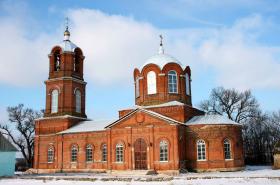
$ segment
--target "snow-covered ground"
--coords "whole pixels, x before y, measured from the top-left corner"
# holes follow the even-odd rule
[[[273,170],[268,166],[247,166],[244,171],[236,172],[220,172],[198,173],[191,173],[181,174],[177,176],[159,175],[142,175],[140,176],[132,173],[128,174],[122,173],[113,175],[104,173],[104,174],[89,173],[77,174],[65,174],[43,175],[18,175],[13,178],[6,178],[0,179],[0,185],[72,185],[76,184],[81,185],[143,185],[147,184],[158,185],[241,185],[280,185],[280,170]]]

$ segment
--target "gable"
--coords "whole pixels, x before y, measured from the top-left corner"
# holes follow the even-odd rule
[[[171,124],[184,124],[173,119],[160,114],[149,110],[139,108],[132,111],[115,122],[107,126],[106,128],[117,128],[134,127],[145,126],[149,125],[160,126],[167,126]]]

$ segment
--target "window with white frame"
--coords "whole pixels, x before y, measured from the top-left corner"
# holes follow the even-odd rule
[[[86,161],[89,162],[93,161],[93,150],[92,145],[87,145],[86,148]]]
[[[81,91],[80,90],[76,90],[75,92],[76,106],[76,111],[77,113],[81,113]]]
[[[149,71],[147,74],[147,88],[148,94],[155,94],[157,93],[157,89],[156,84],[157,86],[156,81],[156,73],[153,71]]]
[[[124,157],[123,156],[123,144],[117,144],[116,147],[116,162],[123,162]]]
[[[140,96],[139,87],[139,77],[137,77],[135,83],[135,92],[136,98]]]
[[[108,145],[104,144],[102,146],[102,160],[103,162],[107,161],[107,146]]]
[[[185,76],[186,88],[186,94],[189,95],[190,95],[190,78],[188,73],[187,72]]]
[[[197,160],[200,161],[206,160],[206,148],[205,141],[203,140],[198,140],[197,143]]]
[[[231,151],[231,144],[229,139],[225,139],[224,142],[224,153],[225,159],[231,159],[232,158]]]
[[[58,97],[59,93],[57,89],[56,89],[52,91],[51,94],[51,113],[57,113],[58,111]]]
[[[168,161],[168,145],[167,141],[163,140],[161,141],[160,142],[160,160],[161,162],[165,162]]]
[[[54,160],[54,147],[52,146],[51,145],[48,149],[47,157],[48,161],[48,163],[52,163]]]
[[[173,71],[169,71],[168,74],[168,92],[171,93],[176,93],[178,92],[177,85],[178,87],[177,80],[177,75],[176,71],[172,70]]]
[[[71,162],[77,162],[78,148],[76,145],[73,145],[71,148]]]

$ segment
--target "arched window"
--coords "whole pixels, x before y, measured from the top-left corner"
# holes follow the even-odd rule
[[[87,145],[86,148],[86,161],[89,162],[93,161],[93,150],[92,145]]]
[[[71,148],[71,162],[77,162],[78,148],[76,145],[73,145]]]
[[[147,86],[148,94],[155,94],[157,93],[156,80],[156,73],[153,71],[151,71],[147,73]]]
[[[58,111],[58,93],[59,95],[58,89],[57,91],[56,89],[52,91],[51,94],[51,113],[57,113]]]
[[[188,73],[187,72],[185,76],[186,86],[186,94],[189,95],[190,95],[190,78]]]
[[[61,61],[60,60],[60,56],[59,51],[56,51],[54,54],[54,71],[59,71],[60,69],[60,65]]]
[[[52,146],[51,145],[48,149],[47,157],[48,161],[48,163],[52,163],[54,160],[54,147]]]
[[[224,153],[225,159],[231,159],[232,158],[231,151],[231,144],[229,139],[225,139],[224,142]]]
[[[116,162],[123,162],[124,157],[123,156],[123,144],[117,144],[116,147]]]
[[[104,144],[102,146],[102,160],[103,162],[107,161],[107,146],[108,145]]]
[[[140,94],[139,89],[139,79],[137,76],[135,84],[135,94],[136,98],[139,97]]]
[[[205,141],[203,140],[198,140],[197,143],[197,160],[200,161],[206,160],[206,148]]]
[[[160,141],[160,160],[161,162],[165,162],[168,161],[168,145],[167,141],[163,140],[164,141]]]
[[[168,92],[171,93],[175,93],[179,92],[177,90],[177,75],[176,71],[172,71],[174,70],[168,72]]]
[[[76,90],[75,92],[76,106],[76,111],[77,113],[81,113],[81,91],[80,90]]]

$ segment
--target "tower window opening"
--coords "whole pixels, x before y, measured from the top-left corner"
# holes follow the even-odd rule
[[[80,58],[78,54],[79,53],[76,53],[74,59],[74,72],[79,72],[80,69],[79,68]]]
[[[188,73],[187,72],[185,76],[186,84],[186,94],[189,95],[190,95],[190,78]]]
[[[137,76],[136,80],[135,84],[136,82],[135,87],[136,85],[135,89],[136,93],[135,91],[136,98],[140,96],[139,89],[139,79]]]
[[[59,71],[60,69],[61,62],[60,59],[60,55],[58,51],[56,53],[55,51],[54,58],[54,71]]]

